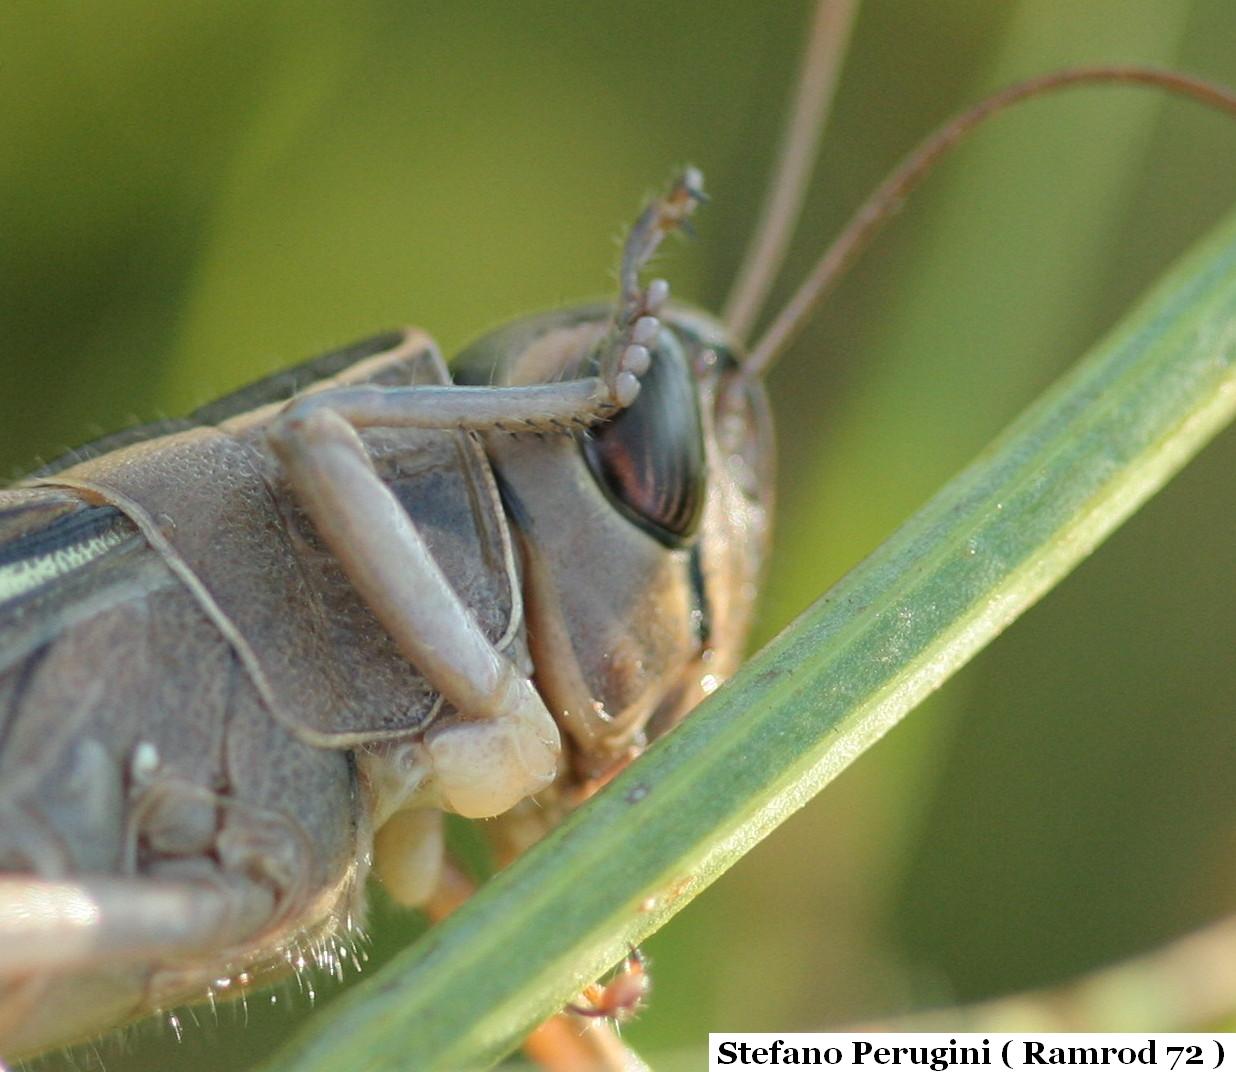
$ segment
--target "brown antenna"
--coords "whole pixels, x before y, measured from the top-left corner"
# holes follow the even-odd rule
[[[857,0],[818,0],[806,50],[799,69],[793,97],[758,220],[726,301],[721,318],[736,339],[746,341],[780,269],[801,210],[822,133],[825,128],[857,11]]]
[[[1223,86],[1175,72],[1136,66],[1096,66],[1061,70],[1016,83],[992,95],[945,123],[919,144],[877,188],[853,216],[753,348],[743,367],[747,376],[761,377],[808,323],[820,301],[940,160],[983,122],[1019,102],[1062,89],[1089,84],[1123,84],[1156,88],[1185,96],[1236,116],[1236,93]]]

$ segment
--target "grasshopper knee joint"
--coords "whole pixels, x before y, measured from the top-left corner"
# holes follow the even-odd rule
[[[426,742],[444,805],[454,812],[469,818],[492,817],[506,811],[524,798],[545,789],[556,777],[561,744],[557,728],[542,705],[540,713],[517,711],[492,719],[447,724],[428,732]]]

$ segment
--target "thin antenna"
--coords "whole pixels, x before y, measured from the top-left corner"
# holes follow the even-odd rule
[[[1111,83],[1159,88],[1236,115],[1236,93],[1226,87],[1174,72],[1135,66],[1098,66],[1063,70],[1016,83],[996,93],[948,121],[918,145],[879,186],[853,216],[754,347],[743,366],[746,376],[762,377],[808,322],[822,297],[830,290],[940,159],[983,122],[1019,102],[1057,90],[1084,84]]]
[[[782,264],[801,209],[821,136],[826,124],[858,7],[858,0],[818,0],[808,43],[798,74],[795,92],[757,224],[725,304],[722,319],[734,337],[743,341],[749,335]]]

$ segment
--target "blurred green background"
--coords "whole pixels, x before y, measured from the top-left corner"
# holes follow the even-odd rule
[[[699,241],[673,244],[660,263],[678,296],[718,308],[737,265],[764,182],[808,4],[691,0],[289,3],[115,0],[0,7],[0,472],[13,474],[101,431],[185,409],[285,364],[402,321],[426,326],[447,350],[515,315],[610,291],[620,235],[644,196],[686,160],[703,168],[714,201],[698,218]],[[850,772],[679,916],[647,949],[655,965],[654,1003],[626,1034],[657,1068],[700,1066],[707,1030],[801,1030],[1048,983],[1152,946],[1236,904],[1236,661],[1233,641],[1235,436],[1227,433],[1077,572]],[[1033,105],[984,133],[940,173],[772,376],[782,444],[777,547],[756,640],[765,639],[869,551],[1080,354],[1177,255],[1232,204],[1236,130],[1202,109],[1135,90],[1087,90]],[[931,125],[988,90],[1017,77],[1080,61],[1144,61],[1236,82],[1236,6],[1228,0],[871,0],[864,6],[782,297],[864,193]],[[71,1060],[117,1070],[241,1069],[275,1045],[309,1006],[295,996],[200,1018],[178,1045],[166,1025],[148,1025]],[[372,958],[404,945],[420,924],[378,901]]]

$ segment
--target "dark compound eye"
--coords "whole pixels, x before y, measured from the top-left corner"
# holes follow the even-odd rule
[[[705,454],[695,383],[681,349],[663,336],[641,381],[641,389],[633,404],[613,419],[592,429],[581,438],[586,462],[601,487],[631,519],[667,546],[679,546],[695,532],[703,506],[705,490]]]

